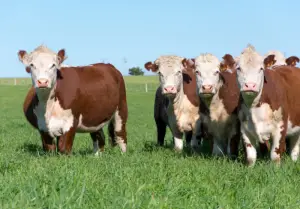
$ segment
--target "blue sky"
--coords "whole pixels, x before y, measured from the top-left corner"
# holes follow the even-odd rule
[[[249,1],[233,0],[222,1],[213,0],[205,1],[187,0],[183,1],[157,0],[146,1],[136,0],[112,0],[106,1],[100,0],[70,1],[54,0],[48,1],[34,0],[26,1],[8,0],[1,3],[0,24],[1,28],[0,39],[2,67],[0,71],[0,77],[20,77],[29,76],[17,57],[17,50],[22,49],[30,51],[42,43],[56,51],[65,47],[68,58],[64,63],[72,65],[83,65],[98,62],[103,60],[114,64],[125,76],[128,72],[128,68],[135,66],[143,67],[145,62],[154,60],[159,56],[165,54],[174,54],[191,58],[197,56],[201,53],[208,52],[215,54],[220,58],[226,53],[230,53],[236,57],[248,43],[253,44],[259,52],[264,53],[272,49],[280,50],[286,53],[286,56],[295,55],[300,56],[300,36],[299,29],[300,11],[300,1],[294,0],[287,1],[271,0],[253,0]],[[128,63],[123,63],[125,57]]]

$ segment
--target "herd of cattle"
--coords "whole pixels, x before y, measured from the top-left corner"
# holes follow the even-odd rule
[[[238,157],[241,139],[248,166],[254,166],[258,154],[264,155],[270,153],[271,160],[279,164],[283,154],[288,151],[293,161],[298,160],[300,145],[300,98],[297,93],[300,88],[300,69],[296,67],[296,63],[300,61],[298,57],[294,56],[287,58],[279,51],[270,51],[265,55],[260,55],[252,45],[248,45],[237,58],[227,53],[223,56],[221,61],[215,56],[209,53],[201,54],[193,60],[178,56],[161,56],[154,61],[145,63],[145,69],[158,73],[160,84],[155,94],[154,115],[157,128],[157,141],[159,145],[163,145],[167,127],[169,127],[173,135],[175,150],[181,151],[183,147],[183,135],[186,139],[186,145],[197,151],[202,145],[203,140],[209,140],[211,155],[227,155],[234,159]],[[31,125],[39,131],[44,151],[55,151],[57,146],[60,153],[71,153],[75,132],[88,132],[93,140],[94,152],[97,156],[104,151],[105,140],[103,130],[104,125],[108,124],[108,131],[111,144],[120,146],[122,152],[126,152],[127,140],[126,126],[128,115],[125,84],[121,73],[112,64],[98,63],[86,66],[67,66],[62,63],[67,58],[64,49],[59,50],[57,54],[42,44],[30,53],[23,50],[18,51],[18,58],[25,66],[27,72],[31,74],[32,86],[26,96],[23,107],[25,116]]]

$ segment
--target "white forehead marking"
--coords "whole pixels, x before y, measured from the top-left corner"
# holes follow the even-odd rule
[[[272,50],[268,51],[265,55],[264,58],[268,57],[270,55],[275,55],[275,59],[276,61],[275,65],[286,65],[286,60],[285,62],[286,58],[285,59],[284,54],[278,50]]]
[[[208,53],[204,53],[206,54],[201,54],[197,57],[195,59],[195,64],[197,68],[201,68],[201,70],[210,70],[214,69],[219,68],[220,62],[218,58],[212,54]]]
[[[55,57],[56,55],[56,53],[44,45],[41,45],[39,46],[32,51],[32,52],[28,54],[28,61],[31,62],[35,59],[41,56],[49,55]]]
[[[253,69],[259,68],[263,66],[263,57],[256,51],[255,47],[249,44],[243,51],[237,60],[238,60],[238,63],[242,70]]]
[[[164,72],[168,71],[172,71],[176,70],[181,69],[182,65],[182,61],[184,58],[179,56],[173,55],[164,55],[162,56],[161,56],[154,61],[154,63],[158,65],[160,70],[163,70]]]
[[[36,48],[24,58],[28,60],[26,61],[29,63],[34,61],[37,60],[37,59],[42,61],[45,62],[45,60],[53,61],[57,61],[57,53],[53,51],[46,46],[45,45],[41,45]],[[67,57],[66,55],[62,61],[62,62],[67,59]]]

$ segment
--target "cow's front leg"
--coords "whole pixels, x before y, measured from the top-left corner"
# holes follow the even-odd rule
[[[213,147],[212,154],[215,156],[224,156],[226,153],[226,145],[223,140],[224,139],[216,138],[218,137],[213,137]]]
[[[174,140],[174,147],[175,151],[182,151],[183,147],[183,132],[180,131],[177,127],[173,127],[172,129]]]
[[[42,140],[43,150],[47,152],[56,151],[56,146],[54,140],[54,138],[50,136],[47,132],[40,131],[39,130],[40,134]]]
[[[192,150],[196,151],[200,149],[202,137],[203,135],[203,124],[201,120],[199,118],[196,122],[195,127],[193,131],[193,134],[190,145],[192,149]]]
[[[273,143],[272,144],[271,151],[270,156],[271,154],[271,160],[277,164],[280,164],[281,158],[282,155],[285,150],[285,143],[286,133],[286,129],[283,124],[283,122],[280,123],[279,122],[275,130],[273,131],[272,136]]]
[[[69,131],[68,131],[64,134],[59,137],[59,152],[69,154],[71,153],[74,139],[76,131],[76,129],[75,127],[71,127]]]
[[[300,135],[298,134],[293,135],[295,136],[290,137],[290,156],[293,161],[297,161],[297,160],[299,156],[300,146],[299,148],[300,144]]]
[[[246,156],[246,163],[249,167],[254,166],[255,163],[257,158],[257,152],[255,148],[251,142],[250,137],[249,135],[248,137],[247,131],[241,125],[241,130],[242,138],[244,143],[244,147]]]

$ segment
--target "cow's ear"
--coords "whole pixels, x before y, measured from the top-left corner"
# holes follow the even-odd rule
[[[182,64],[184,68],[183,71],[193,71],[193,70],[195,66],[195,59],[188,59],[184,58],[182,61]]]
[[[66,54],[65,49],[62,49],[58,51],[57,55],[58,59],[58,63],[61,64],[67,59],[67,58]]]
[[[297,63],[299,63],[300,60],[299,59],[297,56],[290,56],[290,57],[286,59],[286,63],[288,66],[292,66],[295,67]]]
[[[272,66],[276,63],[275,56],[276,55],[270,54],[272,55],[268,55],[264,60],[264,68],[266,69]]]
[[[26,66],[28,66],[29,65],[28,60],[28,53],[24,50],[19,50],[18,53],[18,57],[20,62],[21,62]]]
[[[158,71],[158,66],[150,61],[144,64],[145,69],[149,71],[156,72]]]

